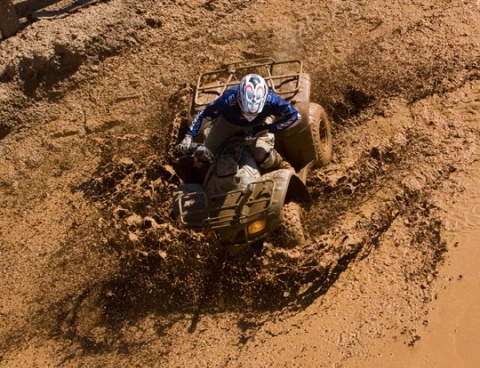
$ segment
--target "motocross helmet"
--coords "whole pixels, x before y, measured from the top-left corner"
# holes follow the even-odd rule
[[[244,116],[248,121],[252,121],[263,109],[268,93],[268,87],[266,81],[260,76],[256,74],[249,74],[242,78],[239,85],[238,96],[238,102]]]

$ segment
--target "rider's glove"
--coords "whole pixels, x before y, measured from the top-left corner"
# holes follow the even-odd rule
[[[177,152],[181,154],[188,154],[192,143],[192,137],[189,135],[185,135],[184,139],[175,147],[176,151]]]

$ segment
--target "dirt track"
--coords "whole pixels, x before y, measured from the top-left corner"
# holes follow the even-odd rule
[[[459,4],[448,1],[327,1],[232,0],[149,1],[110,0],[28,24],[16,35],[0,43],[0,367],[64,366],[69,367],[193,366],[204,367],[335,367],[390,366],[401,355],[419,351],[429,338],[429,323],[445,290],[464,281],[474,289],[477,281],[467,271],[455,267],[457,250],[469,249],[465,228],[475,232],[478,218],[469,216],[480,203],[477,147],[480,135],[480,3],[472,0]],[[312,78],[313,100],[323,105],[334,123],[334,159],[330,166],[313,172],[308,180],[316,203],[304,211],[310,239],[305,247],[287,255],[269,241],[261,256],[242,261],[221,258],[202,236],[177,229],[170,220],[171,192],[179,182],[172,169],[171,148],[176,138],[172,120],[185,114],[191,86],[199,73],[242,58],[302,59]],[[471,350],[447,366],[472,367]],[[428,367],[432,361],[420,356],[421,362],[410,366]]]

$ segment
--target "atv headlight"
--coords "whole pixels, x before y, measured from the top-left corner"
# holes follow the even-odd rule
[[[262,231],[267,227],[267,222],[266,218],[262,218],[258,220],[256,220],[250,224],[249,225],[247,230],[249,235],[252,235]]]

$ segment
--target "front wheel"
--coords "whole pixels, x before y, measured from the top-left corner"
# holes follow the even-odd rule
[[[0,32],[3,38],[9,37],[15,34],[19,27],[19,19],[16,13],[14,5],[12,4],[10,0],[0,0]]]
[[[293,248],[304,244],[306,240],[305,232],[303,227],[301,214],[302,210],[301,206],[297,203],[293,202],[289,202],[284,205],[282,209],[283,217],[283,221],[280,227],[280,238],[281,246],[285,248]]]
[[[310,103],[309,116],[310,119],[316,158],[314,162],[315,167],[319,168],[328,165],[332,158],[332,131],[331,124],[323,108],[319,105],[315,103]]]

